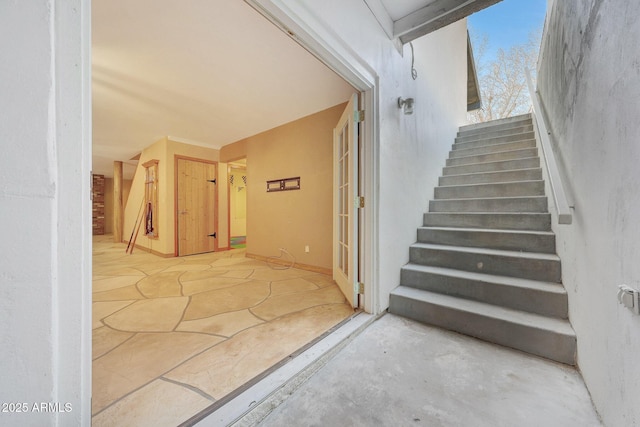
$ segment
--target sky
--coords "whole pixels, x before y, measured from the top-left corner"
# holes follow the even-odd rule
[[[485,55],[487,59],[495,58],[495,52],[500,48],[506,51],[514,44],[522,44],[527,41],[531,31],[538,28],[543,29],[547,0],[504,0],[496,4],[472,15],[468,19],[469,30],[473,41],[475,33],[487,34],[489,41]]]

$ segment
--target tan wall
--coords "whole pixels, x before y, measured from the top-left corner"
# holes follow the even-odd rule
[[[344,108],[343,104],[240,141],[222,149],[221,157],[227,160],[247,156],[247,253],[262,256],[280,256],[279,248],[285,248],[294,255],[298,263],[329,269],[332,269],[332,198],[333,176],[332,172],[333,130]],[[301,190],[266,193],[266,180],[301,176]],[[310,246],[310,253],[305,253],[305,245]]]
[[[143,229],[138,235],[136,244],[162,255],[175,255],[175,155],[180,156],[215,161],[219,161],[219,150],[207,148],[182,143],[163,138],[145,149],[142,153],[132,182],[127,204],[125,210],[124,239],[128,241],[135,223],[144,195],[144,163],[153,159],[159,160],[158,166],[159,204],[158,212],[154,213],[157,219],[158,239],[151,239],[143,235]],[[228,235],[226,217],[227,204],[226,199],[226,184],[224,191],[217,197],[224,202],[219,206],[220,211],[225,213],[225,222],[219,222],[218,227],[219,239],[218,248],[228,248]],[[222,168],[218,164],[219,182],[226,182],[226,180],[221,181],[220,169],[225,169],[224,178],[226,178],[226,164]]]
[[[226,145],[220,149],[220,160],[227,163],[232,161],[241,159],[246,157],[247,151],[247,139],[245,139]]]
[[[105,178],[105,234],[109,234],[113,233],[114,209],[113,179],[114,178]],[[123,199],[123,203],[126,207],[126,204],[133,180],[123,180],[122,185]],[[126,230],[122,231],[127,235],[126,234]]]

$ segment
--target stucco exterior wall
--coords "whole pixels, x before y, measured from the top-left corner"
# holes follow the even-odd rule
[[[388,308],[389,292],[399,285],[400,268],[409,261],[409,246],[416,241],[416,229],[421,225],[435,186],[459,126],[466,120],[466,19],[414,41],[415,61],[418,77],[415,81],[411,77],[411,49],[406,44],[401,55],[387,36],[363,1],[355,0],[329,0],[321,2],[310,0],[285,0],[286,4],[302,3],[313,15],[346,43],[377,75],[379,90],[379,183],[369,183],[365,185],[379,185],[378,229],[379,243],[379,293],[374,310],[378,312]],[[414,115],[405,115],[396,107],[399,96],[415,98]]]
[[[577,334],[579,367],[605,425],[616,426],[640,425],[640,370],[637,363],[640,350],[640,317],[617,303],[617,285],[624,284],[640,289],[640,190],[640,145],[638,141],[640,128],[640,3],[633,1],[589,0],[580,2],[550,1],[538,72],[538,85],[565,176],[565,186],[575,206],[573,225],[554,225],[557,236],[558,252],[562,259],[563,281],[569,296],[570,320]]]
[[[88,69],[90,40],[89,27],[83,32],[82,21],[90,18],[88,3],[79,1],[34,0],[28,2],[0,1],[0,94],[0,142],[2,149],[0,160],[0,320],[0,367],[2,371],[0,383],[0,402],[19,404],[0,414],[0,425],[41,426],[90,424],[90,375],[91,342],[90,337],[91,271],[90,128],[90,82],[81,78]],[[55,405],[39,410],[41,403]]]

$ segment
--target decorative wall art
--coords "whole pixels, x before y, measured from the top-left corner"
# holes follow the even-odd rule
[[[300,177],[289,178],[279,179],[267,181],[267,192],[287,191],[292,190],[299,190],[301,187],[300,183],[301,181]]]

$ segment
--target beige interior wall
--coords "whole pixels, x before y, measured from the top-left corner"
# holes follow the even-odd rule
[[[333,130],[346,105],[342,104],[224,147],[221,155],[225,160],[243,157],[247,157],[247,253],[262,256],[280,256],[279,248],[284,248],[297,258],[295,262],[328,269],[332,269],[332,198],[333,176],[332,172]],[[301,190],[266,193],[266,181],[297,176],[301,177]],[[304,246],[309,246],[310,251],[306,254]]]
[[[144,169],[143,164],[152,159],[158,160],[159,209],[155,214],[157,219],[158,239],[152,239],[144,236],[144,230],[140,231],[136,240],[136,244],[161,255],[171,256],[175,254],[175,155],[180,156],[219,162],[219,150],[186,144],[163,138],[145,149],[141,154],[138,166],[133,179],[125,212],[124,239],[128,241],[136,221],[144,195]],[[218,248],[228,248],[228,237],[226,217],[227,204],[226,199],[226,185],[225,190],[217,196],[223,202],[218,204],[220,212],[225,212],[225,221],[218,224],[219,241]],[[226,165],[223,165],[224,174],[226,178]],[[219,181],[220,183],[220,165],[218,165]]]
[[[241,159],[246,157],[247,151],[247,141],[249,141],[245,139],[223,146],[220,150],[220,160],[227,163],[232,161]]]
[[[109,234],[113,233],[114,209],[113,178],[109,178],[105,177],[105,234]],[[126,207],[126,204],[133,180],[128,180],[124,179],[122,183],[123,203]],[[126,235],[126,230],[124,230],[124,231]]]
[[[123,240],[128,241],[136,224],[139,220],[140,208],[144,198],[144,188],[145,172],[143,164],[151,160],[158,160],[159,209],[156,216],[158,221],[156,226],[158,231],[158,239],[151,239],[144,236],[144,227],[141,227],[136,240],[136,245],[149,249],[161,254],[168,254],[173,252],[173,236],[168,236],[166,225],[166,220],[168,215],[166,210],[167,204],[166,183],[167,169],[168,165],[166,152],[167,140],[163,138],[143,150],[138,163],[131,186],[125,209],[123,233],[124,233]],[[170,164],[172,169],[173,163]]]

